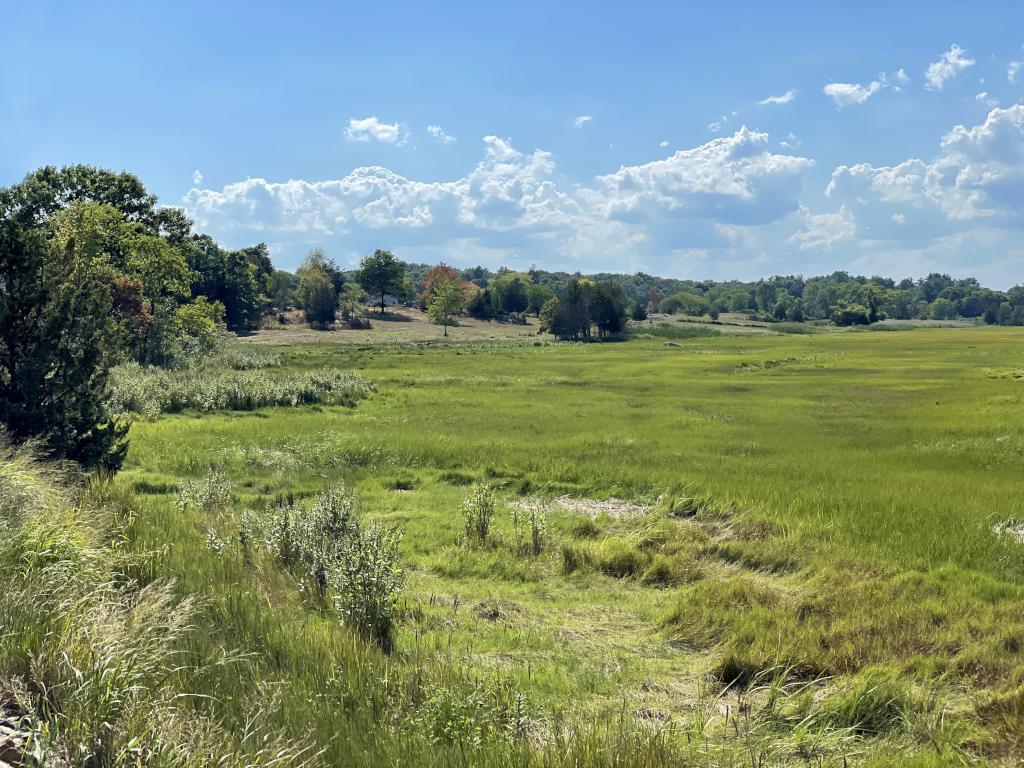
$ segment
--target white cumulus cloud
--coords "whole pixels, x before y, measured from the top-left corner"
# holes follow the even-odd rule
[[[1015,83],[1017,75],[1020,71],[1022,66],[1024,66],[1024,62],[1018,61],[1011,61],[1007,70],[1007,78],[1010,83]]]
[[[844,204],[837,213],[814,214],[804,208],[804,228],[790,236],[789,242],[797,245],[801,251],[824,251],[832,249],[835,245],[843,241],[852,239],[856,234],[856,223]]]
[[[588,123],[593,121],[593,117],[590,115],[578,115],[574,120],[574,125],[577,127],[582,127]]]
[[[974,65],[975,61],[967,56],[967,52],[958,45],[954,43],[948,51],[943,54],[938,61],[931,63],[925,72],[926,88],[930,90],[941,90],[946,82],[960,72]]]
[[[200,185],[204,182],[204,177],[200,170],[197,169],[192,172],[192,183],[195,185]]]
[[[380,121],[375,115],[363,119],[351,118],[344,132],[346,140],[356,142],[370,142],[371,140],[389,144],[397,144],[404,143],[404,137],[399,123],[387,123]]]
[[[839,108],[862,104],[882,89],[883,85],[881,81],[873,81],[867,85],[862,85],[854,83],[830,83],[823,88],[823,93],[831,98]]]
[[[1016,226],[1024,222],[1020,201],[1024,198],[1024,105],[1019,104],[1005,109],[993,108],[983,123],[972,127],[956,126],[942,138],[937,155],[929,162],[912,158],[896,165],[876,167],[869,164],[837,167],[825,193],[851,208],[859,221],[878,229],[874,236],[883,237],[896,205],[908,224],[914,223],[923,237],[929,238],[979,224]]]
[[[760,106],[779,105],[788,104],[796,98],[797,94],[797,89],[791,89],[780,95],[774,96],[770,96],[758,102]]]
[[[814,163],[806,158],[773,153],[768,150],[768,135],[742,127],[734,135],[714,139],[696,148],[677,151],[666,159],[635,166],[622,167],[617,172],[598,177],[595,188],[588,191],[584,198],[592,209],[611,219],[633,221],[651,217],[697,218],[738,225],[761,224],[777,220],[796,210],[802,185],[802,173]]]
[[[457,142],[456,138],[446,133],[440,125],[435,124],[426,126],[427,132],[441,144],[452,144]]]
[[[544,150],[519,151],[509,140],[489,135],[483,139],[483,159],[463,176],[451,181],[418,181],[379,166],[358,168],[341,178],[316,181],[249,179],[214,189],[191,189],[182,202],[198,227],[233,247],[258,239],[284,244],[279,252],[292,261],[313,243],[330,247],[332,242],[362,251],[387,244],[397,249],[410,248],[423,260],[460,257],[468,263],[515,264],[517,259],[539,260],[557,267],[608,266],[608,258],[632,272],[678,251],[699,249],[708,253],[736,254],[741,243],[753,242],[744,232],[782,224],[799,206],[803,172],[813,164],[809,159],[770,151],[767,135],[744,129],[648,163],[624,167],[579,186],[559,184],[552,155]]]

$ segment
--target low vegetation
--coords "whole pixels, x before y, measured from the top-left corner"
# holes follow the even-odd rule
[[[178,370],[171,370],[128,363],[111,369],[106,402],[110,413],[116,417],[136,414],[151,418],[163,413],[175,413],[187,410],[209,411],[222,410],[248,411],[273,406],[293,406],[311,404],[353,405],[371,393],[372,386],[360,376],[330,368],[309,371],[274,373],[263,370],[239,370],[208,366]]]

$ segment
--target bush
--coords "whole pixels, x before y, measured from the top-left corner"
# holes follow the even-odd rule
[[[387,653],[392,649],[399,597],[405,581],[399,551],[400,533],[374,523],[364,524],[358,515],[356,497],[343,485],[337,485],[316,496],[308,509],[298,504],[285,502],[271,508],[262,517],[251,513],[242,516],[238,539],[247,555],[256,544],[270,552],[284,567],[299,571],[303,586],[314,592],[320,598],[330,597],[343,623],[368,640],[375,642]]]
[[[859,305],[855,305],[836,309],[833,315],[833,321],[838,326],[866,325],[870,324],[869,313],[867,308]]]
[[[233,486],[223,472],[212,466],[201,480],[185,484],[176,495],[176,504],[180,509],[185,510],[191,509],[203,512],[226,508],[231,504],[233,493]]]
[[[487,485],[475,485],[471,491],[470,495],[462,501],[460,508],[465,524],[466,540],[482,544],[488,541],[495,503],[493,491]]]

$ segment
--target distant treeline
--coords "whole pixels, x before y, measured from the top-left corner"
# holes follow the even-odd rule
[[[906,278],[897,281],[890,278],[855,276],[839,270],[824,277],[776,276],[756,281],[683,280],[640,274],[595,273],[582,276],[598,284],[615,283],[621,290],[632,316],[653,312],[710,316],[727,312],[751,314],[765,319],[794,321],[829,320],[842,325],[867,324],[885,319],[932,319],[981,318],[989,324],[1024,325],[1024,284],[1004,292],[986,288],[973,278],[956,279],[946,274],[933,273],[920,279]],[[486,291],[498,290],[497,306],[510,281],[518,276],[528,296],[528,312],[535,315],[550,296],[563,294],[573,280],[581,276],[563,272],[550,272],[534,268],[524,272],[492,271],[480,266],[460,271],[462,277]],[[408,264],[408,274],[420,285],[431,265]]]

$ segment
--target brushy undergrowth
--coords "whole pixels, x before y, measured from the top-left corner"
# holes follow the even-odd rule
[[[206,412],[220,410],[247,411],[265,407],[322,404],[352,406],[372,393],[372,385],[360,376],[332,368],[288,373],[278,375],[262,370],[236,370],[212,365],[197,369],[171,370],[129,363],[112,368],[108,388],[108,408],[114,416],[138,415],[153,418],[162,413],[174,413],[192,409]]]

